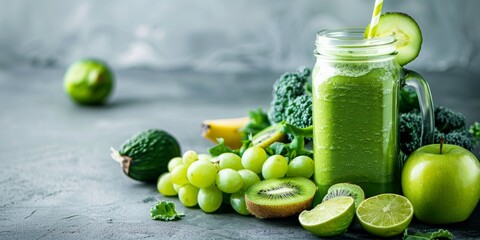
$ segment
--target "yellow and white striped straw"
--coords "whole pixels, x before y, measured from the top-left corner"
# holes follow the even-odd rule
[[[376,31],[380,17],[382,9],[383,4],[383,0],[376,0],[375,3],[374,9],[368,33],[368,39],[373,38],[373,37],[376,33]]]

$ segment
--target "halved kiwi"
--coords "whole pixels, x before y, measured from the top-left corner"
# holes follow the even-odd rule
[[[249,187],[245,193],[245,200],[248,211],[253,215],[259,218],[274,218],[291,216],[299,213],[309,207],[315,194],[317,187],[313,182],[305,178],[299,177],[292,177],[294,178],[270,179],[259,182]]]
[[[386,12],[381,15],[377,27],[375,37],[381,37],[394,34],[397,40],[396,47],[397,52],[396,59],[399,65],[403,66],[412,61],[418,56],[421,49],[422,42],[423,40],[420,28],[416,21],[410,16],[404,13],[398,12]],[[365,31],[366,36],[368,35],[369,27],[368,25]]]
[[[260,147],[265,148],[269,146],[275,142],[283,142],[287,140],[287,136],[283,131],[284,124],[275,124],[263,130],[256,134],[252,137],[252,145]]]
[[[336,197],[345,196],[349,196],[353,198],[355,203],[355,208],[357,208],[360,203],[365,199],[365,195],[363,190],[360,186],[350,183],[339,183],[332,185],[328,190],[322,201],[323,202]]]

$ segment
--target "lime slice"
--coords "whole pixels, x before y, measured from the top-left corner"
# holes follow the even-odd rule
[[[315,235],[323,237],[334,236],[344,233],[347,229],[352,221],[355,214],[355,206],[353,197],[338,197],[330,199],[318,205],[310,211],[304,210],[299,216],[299,221],[304,228]]]
[[[418,56],[421,49],[421,45],[423,40],[421,31],[419,26],[414,19],[405,13],[393,12],[388,12],[381,15],[377,27],[376,33],[373,37],[380,37],[392,35],[395,35],[397,41],[396,46],[397,53],[396,58],[399,65],[403,66],[412,61]],[[368,36],[369,26],[367,26],[365,32],[365,36]]]
[[[99,60],[93,59],[84,59],[76,62],[69,67],[64,77],[64,86],[67,93],[76,103],[91,105],[101,104],[106,101],[113,89],[114,78],[113,73],[107,65],[107,64]]]
[[[381,194],[364,200],[358,207],[356,212],[359,220],[363,228],[370,233],[382,237],[389,237],[397,235],[403,232],[407,228],[411,221],[413,216],[413,207],[410,201],[406,197],[395,194]]]

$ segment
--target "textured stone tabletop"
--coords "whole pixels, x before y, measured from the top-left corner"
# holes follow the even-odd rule
[[[137,132],[149,128],[159,128],[168,131],[178,139],[184,151],[191,149],[204,153],[211,144],[200,136],[200,122],[205,119],[243,116],[251,109],[268,106],[271,96],[272,85],[279,73],[240,74],[200,74],[192,72],[161,73],[148,70],[129,70],[117,72],[117,84],[114,95],[109,104],[101,107],[83,107],[73,104],[64,94],[62,82],[63,70],[59,69],[0,69],[0,239],[228,239],[317,239],[299,226],[296,219],[261,220],[236,214],[227,207],[214,214],[206,214],[197,208],[187,208],[180,204],[177,198],[165,198],[158,193],[155,186],[134,181],[125,176],[116,162],[110,158],[110,147],[118,148],[127,139]],[[435,102],[466,114],[468,124],[475,120],[480,121],[480,74],[452,70],[446,73],[424,73],[431,86]],[[478,206],[473,216],[464,223],[444,226],[427,226],[414,221],[410,228],[419,230],[445,228],[452,231],[458,239],[480,237],[480,207]],[[150,221],[150,209],[156,201],[164,199],[175,201],[177,209],[187,214],[183,219],[173,222]],[[337,239],[352,239],[371,238],[355,224],[349,231]]]

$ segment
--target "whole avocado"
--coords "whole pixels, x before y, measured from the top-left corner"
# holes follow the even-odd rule
[[[120,163],[126,175],[133,179],[146,182],[156,182],[159,176],[163,173],[168,171],[168,163],[170,159],[180,156],[181,151],[178,141],[171,135],[163,130],[153,129],[148,129],[137,134],[125,142],[119,151],[112,149],[112,158]]]

